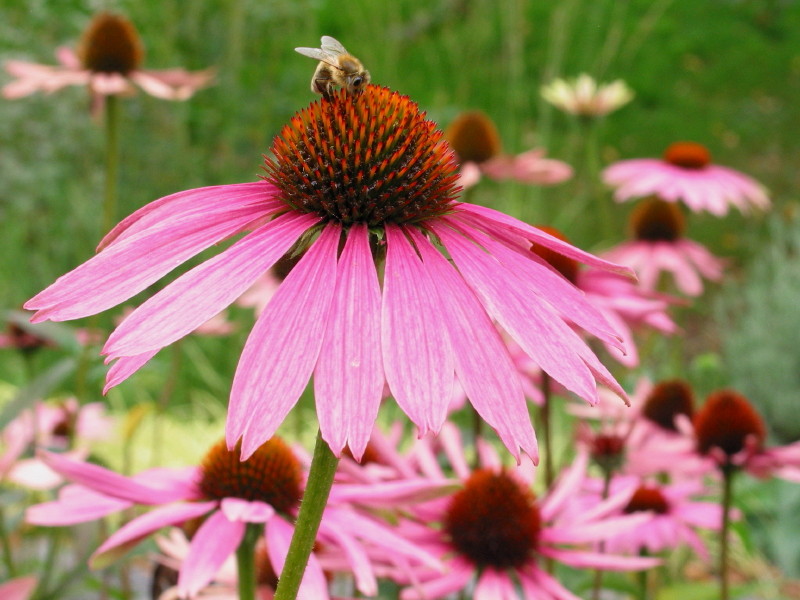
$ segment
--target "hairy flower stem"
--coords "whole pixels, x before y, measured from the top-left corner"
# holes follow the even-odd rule
[[[16,566],[15,566],[13,553],[10,542],[8,533],[6,529],[5,514],[4,507],[0,504],[0,543],[2,544],[3,558],[3,564],[5,565],[7,573],[9,579],[14,577],[16,574]]]
[[[549,489],[552,485],[554,480],[554,476],[552,444],[552,427],[551,410],[552,382],[550,376],[546,373],[542,372],[541,388],[543,396],[543,403],[540,410],[540,414],[542,423],[543,463],[546,484]]]
[[[263,530],[263,526],[259,524],[248,523],[246,527],[244,535],[236,551],[238,587],[239,600],[255,600],[256,596],[256,589],[257,585],[255,563],[255,548],[257,541]]]
[[[723,480],[722,513],[722,525],[720,531],[720,561],[719,565],[720,583],[720,600],[729,600],[730,596],[729,583],[729,540],[730,518],[733,492],[732,488],[734,472],[734,467],[727,465],[722,468]]]
[[[313,548],[323,512],[326,506],[339,460],[334,455],[318,431],[316,442],[305,491],[300,507],[294,531],[283,570],[279,579],[274,600],[295,600],[308,560]]]
[[[602,583],[604,572],[602,569],[596,569],[594,578],[591,598],[594,600],[599,600],[602,589]],[[609,495],[613,471],[612,469],[604,469],[604,478],[601,501],[603,501],[607,499]],[[601,554],[605,552],[605,542],[600,542],[598,546],[598,552]]]

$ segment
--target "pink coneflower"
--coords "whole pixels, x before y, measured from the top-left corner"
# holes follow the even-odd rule
[[[722,511],[718,503],[694,499],[708,493],[700,479],[689,480],[677,483],[665,484],[641,480],[636,477],[622,476],[614,478],[609,489],[614,496],[627,488],[634,490],[626,504],[619,508],[619,514],[649,513],[649,519],[643,523],[605,539],[605,550],[614,553],[658,553],[665,550],[673,550],[687,544],[704,560],[708,560],[708,552],[705,544],[696,529],[719,530],[722,519]],[[602,481],[598,479],[586,481],[585,488],[589,493],[580,499],[584,510],[589,510],[601,500]]]
[[[541,88],[543,98],[561,110],[576,115],[586,117],[599,117],[604,116],[616,110],[631,101],[634,95],[631,89],[620,79],[607,84],[599,84],[589,75],[584,73],[572,80],[556,79]]]
[[[624,392],[571,326],[575,325],[609,343],[618,344],[617,334],[579,291],[528,252],[534,242],[601,269],[620,269],[500,212],[456,201],[456,165],[441,133],[407,97],[373,85],[359,95],[343,93],[315,102],[295,116],[274,141],[264,181],[188,190],[157,200],[122,221],[100,244],[101,252],[26,303],[26,308],[38,310],[33,321],[73,319],[103,311],[139,293],[181,263],[209,247],[242,232],[250,232],[226,250],[175,280],[137,309],[112,333],[103,350],[109,361],[117,360],[108,375],[109,386],[129,377],[163,347],[182,337],[235,300],[287,252],[302,254],[258,320],[246,344],[233,381],[226,434],[230,448],[241,438],[244,458],[270,437],[302,394],[312,374],[322,436],[336,455],[347,445],[357,459],[365,451],[386,383],[395,399],[422,432],[439,430],[446,416],[455,374],[476,410],[514,454],[536,455],[536,440],[518,378],[494,320],[554,379],[590,403],[596,400],[596,378],[624,396]]]
[[[639,357],[633,334],[633,328],[645,326],[667,334],[672,334],[677,330],[677,326],[667,313],[670,302],[676,302],[666,296],[645,290],[626,277],[606,270],[590,269],[581,269],[578,262],[534,243],[531,250],[550,265],[585,294],[588,301],[595,306],[622,337],[625,352],[621,351],[617,345],[605,344],[609,353],[622,364],[631,368],[639,365]],[[540,227],[540,229],[566,242],[570,241],[560,231],[549,227]]]
[[[458,183],[463,188],[468,188],[477,183],[483,175],[500,180],[511,180],[526,184],[541,185],[553,185],[569,179],[573,172],[569,165],[559,160],[545,158],[545,149],[533,149],[517,155],[507,155],[503,153],[499,134],[495,125],[487,115],[480,111],[466,111],[454,120],[445,132],[445,136],[455,152],[460,165],[460,177]]]
[[[123,95],[135,92],[134,84],[155,97],[172,100],[186,100],[199,89],[208,86],[214,77],[211,71],[190,72],[183,69],[147,70],[141,68],[143,53],[142,43],[132,23],[124,17],[109,13],[100,13],[93,19],[84,33],[77,52],[64,46],[55,51],[60,66],[51,66],[16,60],[7,61],[5,65],[7,71],[17,79],[3,86],[3,96],[10,99],[23,97],[39,91],[51,93],[69,85],[87,86],[96,101],[110,95]]]
[[[691,142],[677,142],[668,147],[662,159],[638,159],[621,161],[611,165],[603,173],[604,182],[616,188],[614,198],[620,202],[651,195],[655,195],[669,202],[683,201],[693,212],[707,211],[718,216],[725,215],[731,205],[743,212],[749,212],[750,208],[765,209],[771,205],[763,187],[755,180],[732,169],[711,163],[710,153],[704,146]]]
[[[684,237],[685,219],[678,206],[653,197],[643,200],[635,209],[631,216],[631,226],[635,240],[620,244],[603,254],[609,259],[631,267],[638,274],[641,286],[648,291],[656,289],[662,272],[671,273],[679,290],[689,296],[699,296],[703,291],[702,278],[718,282],[723,276],[724,262],[710,253],[703,245]]]
[[[43,457],[51,467],[77,484],[63,487],[57,501],[31,506],[26,515],[28,522],[41,525],[69,525],[94,520],[137,504],[157,507],[130,521],[107,539],[93,555],[90,562],[95,567],[102,567],[162,527],[185,524],[202,518],[202,523],[192,538],[191,547],[181,566],[178,583],[181,595],[191,596],[209,583],[243,539],[249,526],[263,527],[269,559],[275,574],[282,571],[304,485],[302,464],[288,446],[278,438],[272,438],[257,449],[247,460],[241,461],[239,450],[228,450],[223,440],[213,446],[199,467],[180,469],[152,469],[129,478],[92,464],[72,460],[56,454],[44,453]],[[357,588],[367,596],[376,593],[377,583],[369,558],[368,547],[380,549],[410,563],[422,563],[437,569],[439,561],[398,536],[380,522],[339,501],[327,507],[320,526],[318,538],[321,544],[337,548],[355,577]],[[307,567],[301,590],[310,598],[328,598],[327,583],[320,563],[313,555]]]
[[[470,471],[464,453],[451,441],[447,445],[453,468],[463,483],[462,488],[450,496],[412,507],[409,512],[419,520],[401,523],[400,530],[412,540],[433,554],[441,556],[449,568],[444,574],[420,570],[417,581],[405,588],[400,596],[402,600],[435,600],[461,591],[478,600],[506,599],[543,600],[574,600],[578,598],[547,572],[542,562],[548,559],[577,568],[595,568],[613,570],[636,570],[650,568],[659,562],[652,559],[593,552],[585,546],[645,522],[647,515],[609,516],[623,500],[614,496],[577,515],[570,507],[583,482],[588,458],[582,453],[543,498],[536,498],[531,489],[532,469],[504,469],[497,457],[485,444],[481,446],[482,468]],[[434,471],[438,468],[435,462],[423,459],[423,464]],[[569,512],[569,519],[561,518]]]
[[[721,470],[743,470],[754,476],[762,478],[774,476],[800,483],[800,442],[778,447],[769,447],[765,446],[766,436],[766,427],[761,417],[751,403],[742,395],[732,390],[720,390],[711,394],[693,419],[694,431],[698,452],[711,458]]]
[[[92,442],[105,439],[111,435],[113,420],[108,416],[102,403],[91,403],[81,406],[74,397],[55,403],[36,403],[33,408],[23,411],[0,432],[0,480],[4,479],[24,487],[37,490],[52,489],[62,482],[62,477],[37,457],[26,457],[26,453],[32,451],[34,446],[56,450],[66,450],[72,446],[71,457],[86,458]]]

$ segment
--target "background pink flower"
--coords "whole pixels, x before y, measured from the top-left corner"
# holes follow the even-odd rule
[[[712,163],[709,151],[701,145],[691,142],[677,142],[667,148],[662,159],[637,159],[620,161],[609,166],[603,173],[603,179],[609,185],[616,188],[614,198],[620,202],[651,195],[656,195],[668,202],[683,201],[693,212],[707,211],[717,216],[724,216],[731,205],[746,213],[752,208],[767,209],[771,204],[762,185],[751,178],[735,170]]]

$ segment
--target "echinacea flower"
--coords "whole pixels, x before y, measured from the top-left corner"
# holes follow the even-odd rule
[[[533,185],[553,185],[569,179],[572,175],[572,168],[567,164],[559,160],[546,158],[544,149],[533,149],[517,155],[507,155],[503,153],[499,134],[495,125],[487,115],[480,111],[468,111],[463,113],[453,121],[445,132],[445,136],[456,154],[460,167],[459,185],[463,188],[468,188],[477,183],[483,174],[497,180],[506,179]]]
[[[108,438],[111,434],[113,421],[107,414],[103,403],[79,404],[75,398],[69,398],[55,403],[38,402],[30,409],[23,411],[0,432],[0,480],[4,479],[29,489],[42,490],[52,489],[62,482],[62,477],[37,457],[25,455],[38,447],[66,451],[71,445],[70,456],[81,459],[88,456],[91,443]]]
[[[619,514],[648,513],[649,519],[624,531],[608,537],[604,542],[606,550],[613,553],[623,553],[638,554],[644,551],[651,554],[677,549],[681,546],[688,545],[704,560],[708,560],[708,549],[696,530],[719,530],[722,522],[722,511],[719,503],[695,499],[708,493],[700,478],[669,484],[644,481],[632,476],[614,477],[610,487],[610,495],[616,495],[626,488],[634,490],[626,504],[618,509]],[[590,479],[584,484],[586,494],[581,496],[580,505],[583,510],[589,510],[601,500],[604,483],[599,479]]]
[[[541,93],[544,99],[561,110],[575,115],[591,117],[603,116],[618,109],[632,100],[635,95],[623,80],[616,80],[607,84],[599,84],[589,75],[584,73],[572,80],[557,78],[541,88]]]
[[[481,444],[481,469],[470,470],[457,439],[445,444],[452,467],[462,481],[462,487],[452,495],[410,507],[408,511],[414,520],[404,521],[398,527],[408,538],[435,555],[439,555],[448,567],[446,573],[435,573],[425,569],[418,570],[418,581],[410,582],[401,593],[401,600],[433,600],[461,592],[476,600],[578,600],[575,596],[547,571],[543,562],[548,559],[580,569],[637,570],[650,568],[660,563],[652,558],[630,557],[592,551],[586,545],[605,539],[644,522],[648,515],[609,516],[631,495],[626,491],[623,499],[616,495],[579,514],[570,509],[585,476],[587,457],[583,452],[543,497],[537,498],[531,490],[533,471],[525,468],[504,468],[495,453],[485,444]],[[438,470],[437,461],[421,458],[428,469]]]
[[[634,240],[622,243],[604,253],[605,258],[631,267],[638,274],[640,284],[646,291],[656,290],[662,272],[672,273],[678,290],[688,296],[699,296],[703,291],[702,278],[718,282],[723,276],[724,262],[710,253],[703,245],[684,237],[685,218],[677,205],[652,197],[641,201],[630,216]]]
[[[771,205],[765,190],[757,181],[735,170],[712,163],[710,153],[704,146],[693,142],[677,142],[668,147],[662,159],[639,159],[625,160],[612,164],[603,171],[604,182],[615,188],[614,196],[618,203],[655,194],[667,202],[682,202],[694,212],[707,211],[717,216],[724,216],[732,205],[745,214],[752,208],[765,209]]]
[[[122,16],[104,12],[97,15],[90,23],[83,35],[77,51],[62,46],[55,52],[60,66],[51,66],[16,60],[6,61],[5,68],[16,79],[4,86],[2,92],[4,97],[10,99],[23,97],[39,91],[51,93],[70,85],[87,86],[96,101],[105,96],[131,94],[134,90],[133,83],[154,97],[172,100],[186,100],[199,89],[208,86],[214,77],[211,71],[190,72],[183,69],[153,70],[142,69],[143,50],[141,41],[132,23]]]
[[[617,273],[596,269],[581,269],[578,262],[534,243],[531,250],[560,273],[586,295],[587,300],[597,308],[621,336],[625,349],[623,353],[617,346],[605,344],[610,355],[627,367],[631,368],[639,365],[639,356],[632,329],[638,326],[645,326],[665,334],[673,334],[678,327],[666,312],[670,302],[676,302],[665,295],[660,295],[642,288],[628,278]],[[539,226],[540,229],[566,242],[570,241],[561,232],[553,228]]]
[[[800,442],[778,447],[766,447],[766,427],[763,420],[754,407],[744,396],[733,390],[723,389],[710,394],[702,408],[695,415],[693,421],[697,452],[712,459],[720,469],[734,471],[743,470],[759,478],[775,476],[791,481],[800,482]]]
[[[202,519],[180,568],[178,585],[181,595],[191,596],[209,583],[241,542],[249,523],[263,528],[269,560],[276,574],[283,569],[305,480],[301,462],[282,440],[273,437],[242,462],[238,449],[228,450],[223,440],[211,447],[200,466],[181,469],[151,469],[129,478],[96,465],[73,460],[57,454],[43,452],[43,458],[54,470],[75,483],[61,489],[58,500],[33,506],[27,510],[26,519],[32,524],[55,526],[91,521],[138,504],[157,507],[133,519],[109,537],[93,554],[90,563],[95,567],[102,567],[161,528]],[[338,549],[355,578],[358,589],[368,596],[376,593],[377,583],[369,558],[368,547],[382,549],[409,563],[425,564],[430,568],[439,568],[438,560],[398,536],[382,523],[338,501],[325,509],[318,536],[320,543]],[[327,584],[320,562],[312,554],[301,587],[305,598],[328,599]]]
[[[101,312],[139,293],[181,263],[225,239],[248,232],[228,248],[175,280],[135,310],[110,336],[103,350],[111,366],[106,387],[122,382],[167,345],[181,338],[233,302],[285,254],[303,254],[259,317],[240,358],[231,391],[226,436],[230,449],[240,440],[243,457],[248,457],[275,431],[304,390],[312,374],[321,434],[337,456],[347,444],[357,459],[365,451],[386,383],[396,401],[423,433],[439,430],[445,420],[455,374],[476,410],[517,458],[521,450],[536,457],[536,441],[519,379],[495,324],[499,324],[541,368],[566,388],[593,403],[597,399],[596,379],[625,397],[624,392],[574,329],[576,325],[607,343],[620,345],[617,334],[575,288],[528,251],[533,242],[600,269],[622,269],[495,210],[456,201],[456,165],[442,134],[406,96],[371,85],[357,96],[342,91],[299,112],[274,141],[264,181],[193,189],[156,200],[122,221],[101,243],[99,253],[26,303],[26,308],[37,310],[33,321],[74,319]]]

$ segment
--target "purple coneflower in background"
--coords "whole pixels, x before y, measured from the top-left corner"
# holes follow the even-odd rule
[[[132,94],[135,90],[133,83],[154,97],[172,100],[186,100],[198,90],[209,85],[213,79],[213,71],[190,72],[183,69],[149,70],[141,68],[144,51],[138,34],[132,23],[122,16],[104,12],[97,15],[90,23],[83,35],[77,51],[62,46],[55,52],[60,66],[45,65],[17,60],[10,60],[5,63],[6,70],[17,79],[3,86],[2,93],[4,97],[10,99],[23,97],[39,91],[51,93],[70,85],[87,86],[92,94],[95,110],[104,96]]]
[[[603,254],[606,258],[631,267],[638,274],[641,287],[647,291],[657,290],[661,273],[668,272],[674,277],[676,288],[688,296],[699,296],[703,291],[702,278],[718,282],[723,276],[724,261],[714,256],[701,244],[684,237],[686,222],[683,214],[677,205],[652,197],[641,201],[631,215],[631,228],[635,239],[618,245]]]
[[[735,170],[712,163],[709,151],[702,145],[692,142],[677,142],[668,147],[662,159],[642,159],[624,160],[610,165],[603,173],[604,182],[616,189],[614,196],[618,203],[650,195],[655,195],[669,202],[683,201],[693,212],[707,211],[717,216],[723,216],[728,212],[729,206],[734,206],[744,213],[749,212],[751,208],[766,209],[771,205],[764,188],[755,180]]]
[[[515,155],[504,155],[499,134],[495,125],[487,115],[480,111],[468,111],[459,115],[450,125],[445,132],[445,136],[455,153],[460,166],[460,176],[458,184],[465,189],[478,183],[483,175],[498,180],[510,180],[525,184],[536,185],[553,185],[571,178],[574,170],[566,163],[557,159],[545,158],[545,149],[537,148]]]
[[[28,522],[41,525],[60,526],[91,521],[136,505],[155,506],[153,510],[134,518],[109,537],[91,557],[93,567],[102,567],[163,527],[184,524],[202,519],[180,568],[178,586],[181,594],[191,596],[209,583],[240,544],[252,525],[264,534],[268,558],[275,573],[281,573],[294,528],[292,524],[306,483],[301,461],[281,439],[274,437],[263,444],[246,460],[240,461],[238,449],[227,450],[224,440],[211,447],[200,466],[181,469],[151,469],[130,478],[92,464],[73,460],[57,454],[42,453],[49,466],[74,483],[61,489],[58,500],[29,507],[26,516]],[[397,535],[386,525],[342,502],[334,502],[327,507],[320,526],[318,539],[325,546],[336,549],[343,569],[353,574],[358,589],[367,596],[377,593],[376,575],[371,566],[370,553],[377,552],[408,565],[423,564],[432,569],[441,568],[438,560]],[[305,598],[328,598],[328,585],[319,560],[312,554],[301,588]],[[380,486],[375,486],[375,493],[381,493]]]
[[[236,234],[248,233],[227,249],[176,279],[134,311],[110,336],[103,351],[113,364],[106,387],[124,380],[167,345],[183,337],[233,302],[284,255],[302,255],[259,317],[242,353],[232,386],[226,434],[231,449],[240,438],[245,458],[274,433],[314,375],[314,391],[322,436],[337,456],[347,444],[357,459],[364,453],[386,383],[395,399],[422,432],[437,431],[445,420],[455,374],[476,410],[517,458],[521,450],[536,458],[536,441],[519,380],[495,322],[546,372],[566,388],[593,403],[597,398],[596,379],[625,398],[625,393],[573,328],[580,327],[607,343],[621,346],[617,333],[579,291],[528,250],[533,242],[600,269],[623,270],[500,212],[457,201],[456,164],[443,136],[408,97],[373,85],[357,96],[342,92],[314,103],[296,115],[274,141],[264,181],[193,189],[156,200],[125,219],[102,240],[99,253],[26,303],[26,308],[37,310],[34,321],[76,319],[105,310],[135,295],[196,254]]]

